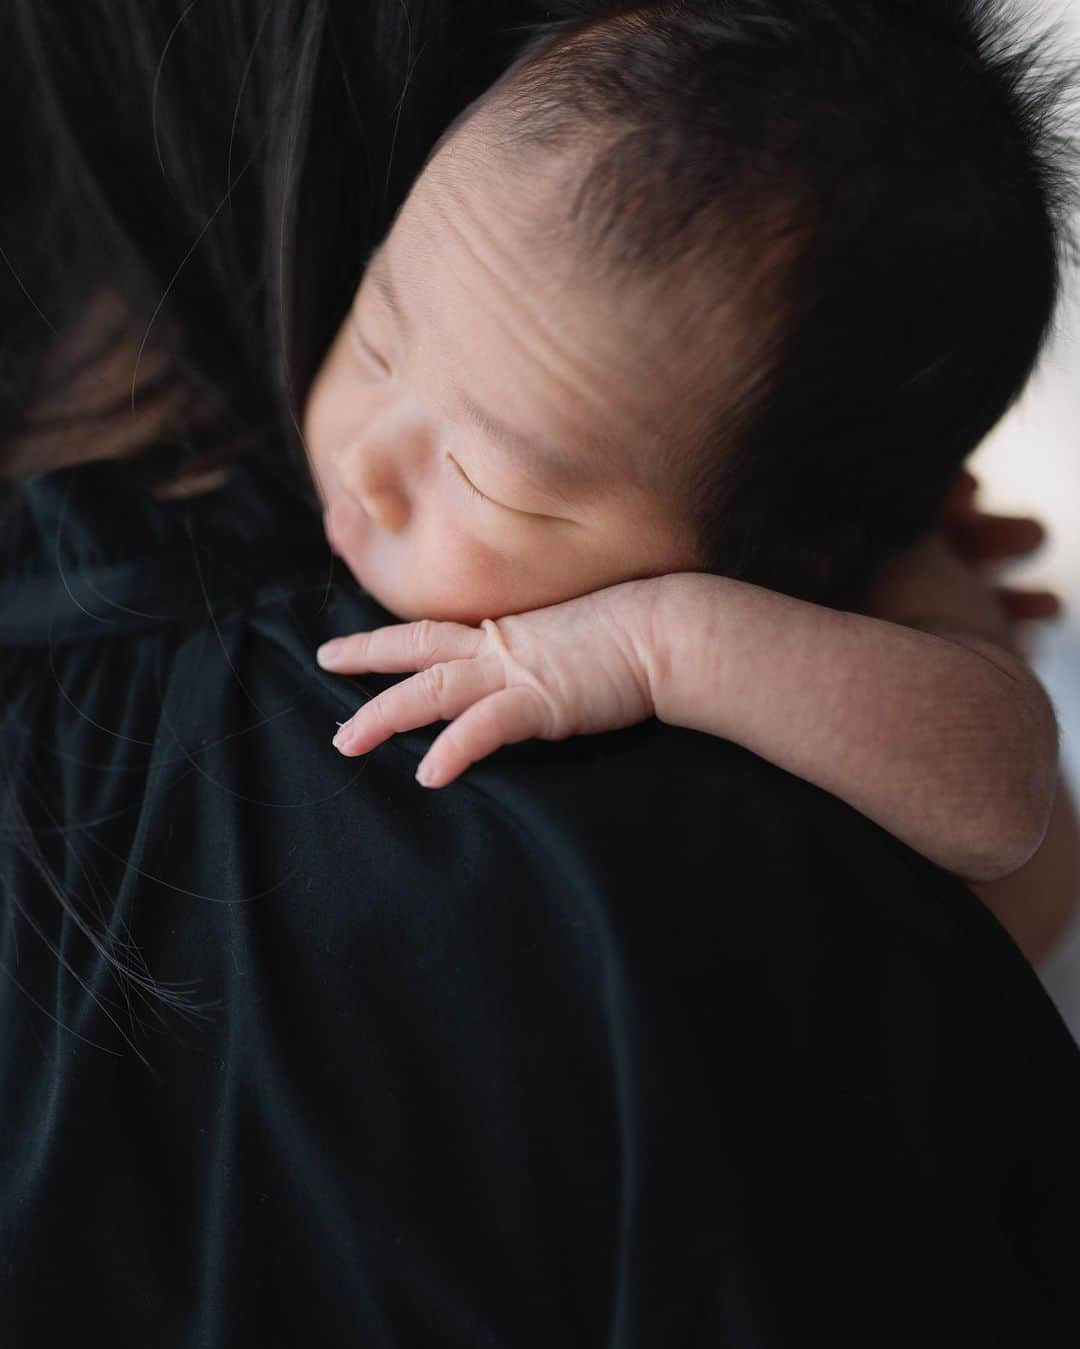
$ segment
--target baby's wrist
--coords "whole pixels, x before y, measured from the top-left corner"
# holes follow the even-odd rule
[[[723,670],[736,645],[735,611],[739,583],[709,573],[683,572],[657,577],[651,593],[644,644],[655,716],[663,722],[728,737],[736,710],[725,705],[728,699],[718,696],[724,685]]]

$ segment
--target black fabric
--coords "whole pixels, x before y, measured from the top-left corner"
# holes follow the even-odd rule
[[[330,557],[317,519],[253,464],[201,499],[155,501],[120,462],[74,466],[26,480],[0,605],[4,770],[12,780],[0,831],[0,1342],[8,1349],[71,1344],[198,1349],[256,1345],[641,1349],[680,1346],[1060,1346],[1080,1344],[1080,1076],[1077,1051],[1031,970],[975,897],[835,800],[726,743],[652,722],[615,734],[505,749],[441,792],[419,788],[412,773],[438,727],[397,737],[362,760],[343,760],[329,744],[337,721],[397,675],[351,680],[319,671],[312,652],[325,637],[393,621]],[[92,935],[102,923],[130,960],[204,1004],[202,1019],[183,1016],[113,978]],[[68,915],[30,860],[28,828],[76,911]]]

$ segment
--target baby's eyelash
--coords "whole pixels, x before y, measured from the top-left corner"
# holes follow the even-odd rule
[[[448,454],[447,457],[453,465],[457,472],[458,477],[469,492],[475,497],[490,504],[498,504],[477,489],[464,472],[453,455]]]

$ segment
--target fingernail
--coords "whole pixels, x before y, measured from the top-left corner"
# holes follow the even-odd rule
[[[353,737],[353,729],[350,722],[346,722],[340,726],[333,738],[332,745],[340,751],[348,748],[349,743]]]
[[[316,652],[317,663],[324,668],[332,668],[341,651],[342,644],[339,639],[333,639],[319,646]]]
[[[422,786],[427,787],[432,787],[434,780],[434,773],[432,768],[428,763],[424,762],[418,767],[415,776],[416,781]]]

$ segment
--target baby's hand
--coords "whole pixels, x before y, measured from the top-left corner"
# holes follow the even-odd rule
[[[394,734],[446,719],[452,723],[438,735],[419,767],[416,779],[429,788],[447,785],[473,763],[504,745],[532,738],[553,740],[623,728],[648,718],[654,711],[650,640],[657,590],[656,577],[626,582],[555,605],[470,626],[454,622],[426,620],[397,624],[336,639],[320,648],[316,655],[321,667],[341,673],[421,671],[373,697],[340,728],[332,743],[347,757],[364,754]]]
[[[956,631],[979,636],[1017,654],[1024,640],[1014,626],[1021,621],[1054,618],[1060,611],[1060,600],[1051,592],[994,585],[986,567],[1030,555],[1040,546],[1046,534],[1037,520],[986,513],[976,505],[977,481],[968,471],[960,472],[946,501],[936,529],[884,565],[864,597],[866,612],[897,623]]]

